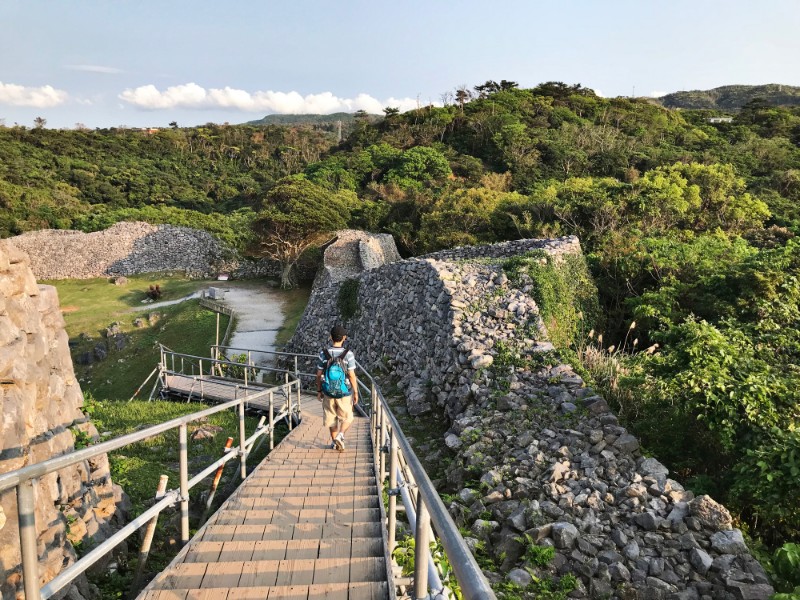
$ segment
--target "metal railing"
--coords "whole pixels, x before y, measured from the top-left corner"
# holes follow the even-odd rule
[[[360,387],[369,393],[371,400],[371,433],[376,453],[376,472],[381,489],[388,476],[389,482],[388,516],[387,523],[390,556],[396,547],[397,497],[401,496],[406,514],[415,533],[414,590],[414,598],[437,600],[449,597],[447,587],[441,582],[430,551],[430,543],[434,540],[433,531],[437,534],[465,600],[494,600],[496,597],[435,488],[404,434],[374,378],[359,364],[359,369],[369,381],[369,385],[359,381]]]
[[[371,419],[371,435],[375,451],[376,471],[380,490],[389,479],[389,504],[387,512],[388,548],[390,557],[396,546],[397,500],[398,496],[402,499],[404,511],[415,534],[414,589],[415,598],[436,600],[448,598],[448,590],[441,580],[440,574],[430,552],[430,544],[437,534],[465,600],[492,600],[496,597],[435,488],[400,427],[374,377],[357,362],[357,372],[360,376],[359,386],[365,392],[359,405],[362,413]],[[265,371],[291,372],[297,381],[312,381],[316,374],[317,355],[274,351],[259,351],[263,354],[272,355],[282,359],[287,366],[261,366]],[[213,354],[227,355],[227,351],[247,352],[247,349],[215,346]],[[312,368],[302,369],[303,361]]]
[[[0,492],[17,487],[25,596],[26,600],[49,598],[166,507],[180,502],[182,514],[182,542],[188,541],[188,490],[235,456],[244,454],[241,467],[243,477],[247,451],[258,436],[270,432],[270,449],[275,419],[287,418],[291,428],[292,417],[300,408],[299,399],[303,381],[315,381],[317,355],[274,351],[257,351],[278,358],[273,365],[255,365],[252,360],[252,350],[216,345],[211,348],[212,358],[182,355],[162,347],[162,357],[159,368],[163,374],[182,374],[188,364],[196,367],[199,381],[212,376],[216,367],[228,365],[283,375],[286,383],[252,393],[254,384],[246,379],[242,397],[154,427],[0,476]],[[176,427],[181,427],[181,488],[169,492],[155,505],[67,569],[40,591],[38,587],[38,569],[35,528],[33,524],[33,480],[46,474],[152,436]],[[396,546],[398,496],[402,499],[404,511],[414,532],[415,552],[413,581],[414,597],[418,599],[442,600],[450,597],[448,588],[442,583],[438,567],[431,556],[430,545],[437,535],[465,600],[496,600],[495,595],[402,430],[373,376],[357,362],[360,389],[365,392],[357,408],[371,420],[370,431],[375,451],[376,480],[381,490],[388,477],[389,493],[386,525],[390,557]],[[238,407],[240,415],[240,444],[238,453],[226,455],[189,481],[186,471],[186,423],[232,407]],[[269,397],[270,426],[258,430],[248,439],[244,438],[244,412],[246,404]],[[273,396],[277,391],[288,398],[286,410],[273,416]],[[246,364],[227,360],[230,351],[248,354]],[[240,386],[240,382],[214,377],[214,383]],[[295,392],[299,402],[291,403]],[[303,371],[303,364],[312,366]]]
[[[20,545],[22,563],[24,594],[25,600],[36,600],[50,598],[143,526],[155,518],[168,507],[180,504],[181,518],[181,543],[189,541],[189,490],[234,458],[240,457],[240,477],[246,478],[246,462],[253,445],[261,436],[269,434],[271,449],[274,445],[274,422],[286,417],[290,423],[295,412],[299,412],[299,405],[291,402],[295,390],[300,391],[300,380],[294,379],[282,384],[132,433],[0,475],[0,494],[16,487]],[[158,502],[71,565],[40,589],[35,514],[35,485],[39,478],[98,456],[150,438],[175,428],[179,428],[179,465],[180,487],[166,492]],[[188,470],[188,423],[228,409],[237,409],[239,420],[239,445],[189,480]],[[253,434],[248,439],[245,429],[245,408],[247,403],[266,398],[269,408],[269,425],[264,425],[264,417]],[[274,414],[274,395],[279,392],[288,399],[284,409]]]

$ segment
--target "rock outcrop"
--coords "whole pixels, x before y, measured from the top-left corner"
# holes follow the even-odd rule
[[[6,472],[75,451],[75,439],[92,440],[97,438],[97,431],[81,411],[83,397],[74,373],[56,290],[50,286],[38,286],[28,264],[28,257],[8,241],[0,241],[0,407],[3,417],[0,423],[0,472]],[[41,478],[35,485],[36,509],[36,525],[42,585],[76,560],[74,545],[83,542],[88,546],[106,539],[118,525],[124,503],[122,490],[112,483],[106,454]],[[0,494],[0,594],[3,599],[14,599],[20,593],[21,579],[16,493],[12,489]],[[90,596],[90,586],[83,580],[68,593],[76,600]]]
[[[475,552],[482,548],[497,566],[488,576],[495,582],[505,579],[522,587],[531,581],[529,570],[544,578],[578,577],[571,598],[768,598],[772,590],[765,572],[748,551],[727,510],[706,496],[694,497],[655,459],[642,457],[638,440],[619,423],[604,399],[593,392],[569,365],[559,363],[532,295],[534,282],[524,275],[511,282],[501,267],[503,258],[538,249],[557,257],[581,252],[577,238],[571,237],[548,241],[531,240],[448,251],[350,274],[358,283],[358,312],[345,322],[357,360],[374,374],[383,372],[404,393],[408,414],[444,419],[450,428],[428,460],[453,459],[447,475],[450,488],[457,493],[449,508],[456,522],[471,532],[466,541]],[[313,354],[326,338],[332,322],[341,320],[337,297],[343,283],[327,280],[318,282],[290,348]],[[530,546],[552,547],[554,557],[545,568],[531,559]]]

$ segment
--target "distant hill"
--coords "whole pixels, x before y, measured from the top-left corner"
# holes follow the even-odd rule
[[[341,112],[329,114],[277,114],[267,115],[261,119],[247,122],[246,125],[333,125],[338,121],[342,121],[343,127],[346,129],[355,122],[355,113],[350,113]],[[378,119],[380,115],[369,115],[371,121]]]
[[[800,87],[776,84],[767,84],[765,85],[732,85],[719,87],[709,90],[682,91],[669,94],[657,99],[666,108],[737,110],[755,98],[762,98],[774,105],[800,105]]]

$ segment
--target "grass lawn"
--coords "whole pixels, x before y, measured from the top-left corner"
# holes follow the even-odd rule
[[[96,398],[106,400],[129,399],[159,361],[159,342],[179,352],[208,356],[210,346],[214,341],[216,326],[216,314],[200,307],[197,300],[186,301],[179,304],[148,310],[132,312],[132,308],[147,307],[142,302],[146,297],[145,293],[151,284],[158,284],[163,291],[162,301],[176,300],[208,286],[210,282],[152,275],[130,277],[126,286],[111,285],[106,278],[86,280],[68,280],[48,282],[57,288],[73,355],[75,371],[83,390]],[[116,322],[125,337],[125,347],[118,350],[113,342],[105,337],[105,329]],[[107,350],[107,357],[103,360],[94,359],[94,349],[99,343]],[[79,357],[87,354],[93,356],[93,364],[79,364]],[[220,329],[224,332],[229,317],[221,316]],[[134,320],[142,319],[143,327],[135,327]],[[149,385],[140,394],[149,394]],[[147,318],[154,314],[152,322]]]
[[[276,334],[275,344],[276,348],[282,348],[287,343],[294,333],[304,312],[309,300],[311,289],[310,285],[304,285],[293,289],[282,292],[285,298],[284,305],[284,322]]]
[[[203,409],[203,404],[166,401],[146,401],[153,381],[143,388],[136,401],[126,402],[156,365],[159,358],[159,343],[181,353],[208,356],[216,331],[216,314],[200,307],[196,299],[169,306],[132,312],[132,308],[147,307],[142,302],[150,285],[158,284],[162,290],[162,301],[177,300],[214,283],[153,275],[130,277],[126,286],[111,285],[107,279],[46,281],[57,288],[74,359],[93,351],[99,343],[107,350],[107,358],[88,364],[75,364],[75,371],[87,398],[84,408],[105,440]],[[140,514],[152,501],[160,475],[169,476],[168,490],[179,486],[178,429],[109,454],[112,480],[123,487],[133,503],[133,516]],[[238,415],[233,411],[225,411],[189,426],[189,464],[190,478],[220,457],[227,436],[238,442]],[[163,569],[179,548],[179,511],[175,508],[162,512],[147,567],[151,575]],[[100,587],[104,598],[129,598],[139,540],[135,536],[129,539],[130,554],[119,559],[119,570],[93,579]],[[286,320],[279,333],[279,344],[285,343],[293,333],[308,301],[310,287],[285,292],[284,308]],[[238,484],[238,460],[226,466],[215,501],[217,507]],[[191,528],[196,530],[204,505],[202,496],[212,483],[210,477],[191,491]],[[120,350],[104,333],[115,322],[125,337],[125,345]],[[191,441],[191,434],[201,426],[219,428],[210,439]],[[249,460],[247,468],[254,468],[269,452],[267,440]],[[256,429],[257,417],[246,417],[246,430],[248,437]],[[276,443],[288,432],[284,424],[276,425]],[[225,331],[229,319],[223,315],[220,319],[220,335]],[[134,323],[137,318],[143,319],[138,328]]]

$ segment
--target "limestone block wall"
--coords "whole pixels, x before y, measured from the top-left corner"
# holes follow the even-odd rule
[[[141,222],[120,222],[104,231],[89,233],[75,231],[45,230],[30,232],[11,238],[14,245],[29,255],[32,270],[37,279],[89,278],[115,274],[130,275],[139,273],[176,270],[199,275],[215,275],[218,271],[237,267],[238,261],[231,263],[232,253],[209,233],[191,228],[166,225],[153,225]]]
[[[768,598],[773,592],[763,568],[749,552],[728,511],[707,496],[696,497],[670,476],[667,468],[655,459],[642,456],[638,441],[618,421],[603,398],[595,394],[568,365],[557,363],[531,294],[533,281],[524,277],[512,283],[502,271],[502,258],[538,249],[557,256],[581,251],[576,237],[553,240],[524,240],[491,246],[459,248],[351,274],[358,283],[358,314],[343,320],[337,304],[342,281],[318,280],[290,349],[315,354],[326,339],[333,322],[345,323],[356,359],[374,374],[387,374],[405,394],[409,414],[444,420],[451,427],[429,460],[451,458],[446,476],[451,490],[459,490],[449,508],[456,522],[470,531],[467,542],[472,549],[481,545],[498,562],[498,572],[487,572],[493,583],[506,579],[524,587],[532,578],[525,557],[525,543],[554,547],[555,559],[537,577],[576,575],[578,583],[570,598],[660,598],[699,599]],[[518,367],[501,364],[501,350],[525,358],[548,354],[549,361]]]
[[[74,451],[74,431],[81,431],[91,437],[97,437],[97,431],[80,410],[83,402],[82,394],[74,373],[56,290],[50,286],[38,286],[29,265],[27,256],[6,240],[0,242],[0,411],[0,472],[6,472]],[[106,539],[117,526],[122,515],[117,506],[123,503],[122,489],[112,484],[107,457],[102,456],[41,478],[36,485],[36,521],[42,582],[48,581],[77,558],[72,544],[91,539],[96,542]],[[4,600],[17,597],[20,592],[21,576],[15,491],[11,490],[0,495],[0,595]],[[74,599],[86,597],[88,585],[70,591]]]

